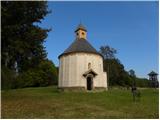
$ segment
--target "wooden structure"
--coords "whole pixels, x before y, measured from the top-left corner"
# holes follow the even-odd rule
[[[158,74],[156,72],[152,71],[148,74],[149,76],[149,80],[151,80],[151,87],[157,88],[158,86],[158,77],[157,79]]]

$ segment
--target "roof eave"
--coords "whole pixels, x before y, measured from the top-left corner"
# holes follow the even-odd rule
[[[82,28],[79,28],[74,31],[77,32],[79,30],[83,30],[87,32],[87,30]]]
[[[62,56],[71,54],[76,53],[88,53],[98,55],[102,57],[102,59],[104,59],[103,55],[99,54],[101,53],[88,52],[81,51],[77,51],[75,52],[63,53],[58,56],[58,58],[59,60],[61,56],[62,58]]]

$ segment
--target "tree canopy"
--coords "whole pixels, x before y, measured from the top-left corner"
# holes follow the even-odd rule
[[[110,47],[111,46],[105,45],[107,46],[101,46],[100,49],[100,53],[103,55],[104,59],[114,59],[115,57],[115,55],[117,52],[115,49]]]
[[[136,77],[135,72],[132,68],[130,71],[126,71],[124,68],[124,66],[120,61],[118,58],[116,58],[115,54],[117,53],[116,49],[113,48],[107,45],[105,45],[100,47],[100,53],[103,55],[104,59],[103,61],[104,65],[104,71],[108,72],[107,73],[108,79],[107,77],[108,81],[108,85],[111,86],[116,86],[116,85],[120,86],[124,86],[128,87],[133,85],[133,84],[137,83],[136,85],[138,86],[145,87],[149,86],[149,83],[150,81],[139,78]]]
[[[45,29],[40,27],[34,24],[36,23],[40,23],[49,12],[47,8],[47,2],[19,2],[7,1],[3,1],[1,2],[2,6],[1,10],[2,16],[1,15],[2,25],[2,33],[1,31],[2,37],[2,65],[4,65],[8,68],[13,70],[17,69],[16,70],[21,72],[26,70],[31,67],[37,66],[38,64],[41,60],[46,58],[46,52],[44,47],[43,44],[47,36],[47,32],[49,32],[49,29]]]
[[[42,28],[36,24],[41,22],[50,11],[48,9],[47,2],[45,1],[26,1],[22,2],[18,1],[2,1],[1,4],[1,17],[2,27],[1,31],[2,39],[1,37],[2,43],[2,57],[1,62],[3,67],[2,71],[12,71],[14,76],[15,77],[10,77],[12,78],[19,79],[19,77],[28,73],[28,71],[32,71],[38,69],[37,71],[38,71],[44,68],[38,67],[47,61],[47,53],[43,44],[44,43],[50,29],[46,28]],[[48,65],[52,68],[55,64],[46,64]],[[4,78],[8,75],[3,74],[3,78]],[[52,73],[52,77],[56,77]],[[37,76],[38,75],[36,71],[35,71]],[[44,81],[46,78],[45,79],[41,77]]]

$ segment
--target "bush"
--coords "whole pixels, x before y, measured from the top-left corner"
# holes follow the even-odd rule
[[[54,85],[52,84],[57,85],[58,83],[58,74],[57,69],[54,64],[50,61],[48,60],[44,60],[39,64],[37,68],[31,68],[28,70],[22,73],[15,73],[14,71],[7,68],[3,66],[2,68],[1,75],[2,85],[2,89],[12,89],[16,88],[33,87],[45,86]]]
[[[50,61],[46,61],[42,62],[39,66],[39,70],[42,70],[40,72],[43,79],[48,80],[45,82],[48,82],[48,84],[53,85],[53,84],[57,85],[58,83],[58,74],[57,69],[54,64]]]
[[[33,69],[31,70],[30,70],[19,75],[16,80],[16,86],[17,88],[30,87],[36,87],[40,85],[38,84],[41,78],[39,74],[37,73],[40,72]]]
[[[31,87],[47,86],[55,84],[59,83],[58,82],[57,71],[55,66],[51,61],[47,60],[46,61],[42,61],[37,68],[34,68],[27,71],[19,75],[16,79],[16,88]]]
[[[15,88],[15,84],[16,80],[15,82],[16,74],[13,70],[11,70],[9,69],[4,66],[2,66],[1,71],[1,88],[4,89],[10,89]]]
[[[151,83],[149,82],[152,82],[147,79],[140,78],[136,78],[136,83],[137,87],[150,87],[150,85]]]

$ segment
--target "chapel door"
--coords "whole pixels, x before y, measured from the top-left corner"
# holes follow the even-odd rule
[[[87,77],[87,90],[92,90],[92,77]]]

